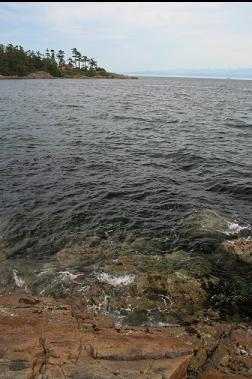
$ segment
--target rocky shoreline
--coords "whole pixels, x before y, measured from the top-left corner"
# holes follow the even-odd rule
[[[54,77],[48,73],[44,72],[37,72],[39,73],[34,73],[30,74],[27,76],[6,76],[0,75],[0,80],[11,80],[16,79],[20,80],[41,79],[131,79],[138,79],[137,77],[118,74],[112,74],[105,76],[100,75],[92,76],[75,75],[75,76]]]
[[[108,379],[112,378],[133,379],[143,378],[156,379],[240,379],[251,378],[252,372],[252,326],[246,323],[237,323],[205,322],[182,326],[176,325],[152,328],[127,326],[118,326],[111,319],[92,313],[85,312],[72,305],[67,305],[48,297],[34,296],[23,293],[13,295],[0,296],[0,378],[17,379],[59,379],[63,378],[84,379]]]
[[[153,252],[158,241],[139,238],[112,249],[110,244],[101,245],[93,239],[87,245],[66,247],[56,253],[51,260],[40,264],[34,270],[34,262],[31,266],[4,258],[4,244],[2,248],[0,275],[0,379],[113,379],[244,379],[252,377],[251,271],[252,253],[251,227],[230,223],[209,211],[195,215],[192,234],[196,238],[224,233],[229,237],[221,240],[217,249],[211,251],[211,255],[194,255],[182,250],[157,255]]]

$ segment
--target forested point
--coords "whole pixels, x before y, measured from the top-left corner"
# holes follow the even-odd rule
[[[15,46],[11,44],[6,45],[0,44],[0,76],[12,76],[25,77],[35,73],[44,72],[48,73],[53,77],[76,77],[85,76],[90,77],[94,76],[99,77],[123,77],[123,75],[119,75],[107,72],[104,68],[98,66],[97,61],[93,58],[89,58],[81,53],[75,48],[71,49],[72,56],[67,59],[63,50],[56,51],[52,49],[50,50],[47,48],[44,54],[43,54],[38,51],[28,50],[26,52],[22,46]]]

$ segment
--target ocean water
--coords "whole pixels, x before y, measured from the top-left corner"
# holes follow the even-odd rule
[[[9,272],[2,278],[2,292],[24,287],[28,291],[60,297],[69,296],[69,287],[65,284],[77,280],[80,299],[87,292],[92,280],[112,287],[104,290],[103,302],[106,297],[117,299],[125,295],[114,293],[116,282],[120,290],[132,285],[139,272],[147,274],[148,257],[163,257],[182,251],[195,259],[202,259],[212,266],[208,274],[222,279],[227,292],[235,276],[246,282],[236,296],[245,298],[229,314],[242,314],[250,318],[251,292],[248,287],[251,279],[250,265],[231,261],[225,273],[225,258],[218,268],[215,254],[226,239],[242,237],[249,239],[251,234],[252,216],[252,81],[179,78],[141,78],[135,80],[8,80],[0,82],[0,244],[3,272]],[[122,257],[132,260],[144,257],[137,268],[124,261],[124,272],[118,271],[111,264]],[[56,272],[66,291],[58,288],[50,292]],[[100,310],[104,309],[104,303],[94,302],[88,307]],[[139,285],[134,295],[141,302]],[[157,314],[151,320],[162,321]],[[51,280],[45,273],[52,272]],[[110,306],[112,314],[116,306]],[[132,312],[128,306],[127,316]]]

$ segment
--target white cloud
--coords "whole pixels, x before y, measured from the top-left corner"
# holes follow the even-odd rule
[[[8,15],[13,14],[20,17],[20,21],[29,23],[31,19],[47,31],[47,36],[50,31],[54,42],[58,37],[59,43],[75,46],[80,49],[84,46],[92,50],[92,55],[101,53],[105,65],[115,65],[115,69],[149,69],[171,67],[185,67],[185,65],[193,67],[223,66],[250,66],[252,61],[252,51],[251,47],[252,35],[252,3],[208,2],[204,3],[146,2],[126,3],[118,2],[114,3],[110,2],[52,3],[47,2],[33,3],[15,3],[4,3],[8,8]]]

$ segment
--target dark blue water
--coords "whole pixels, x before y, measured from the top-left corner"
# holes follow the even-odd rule
[[[8,241],[9,254],[51,254],[60,244],[92,234],[103,235],[106,231],[115,238],[121,234],[130,233],[141,235],[170,237],[174,235],[183,237],[183,219],[195,209],[210,208],[232,219],[236,218],[251,224],[252,184],[252,81],[243,81],[171,78],[142,78],[130,81],[114,80],[68,80],[0,81],[0,200],[0,236]]]
[[[94,237],[102,241],[124,242],[131,238],[160,239],[159,252],[181,249],[206,251],[209,246],[202,239],[196,241],[187,234],[191,216],[207,209],[232,223],[249,228],[252,223],[252,81],[175,78],[140,78],[136,80],[12,80],[0,81],[0,236],[5,256],[10,258],[18,257],[36,260],[52,256],[64,247],[83,243],[88,237]]]

